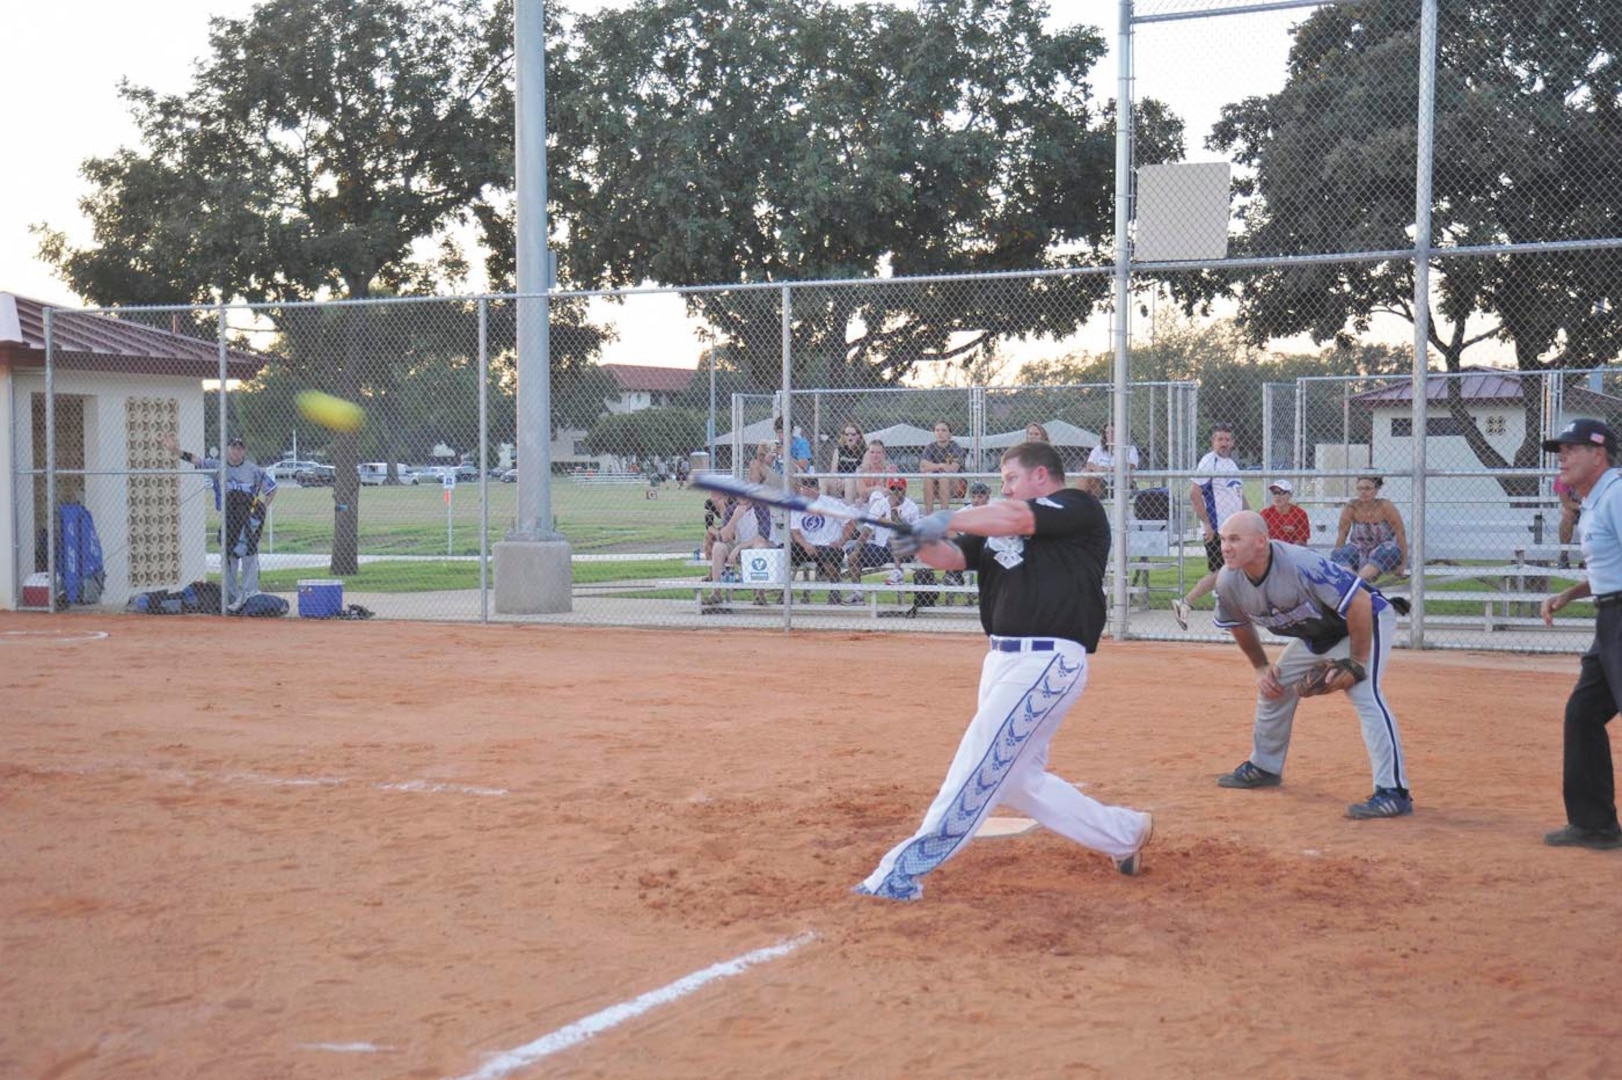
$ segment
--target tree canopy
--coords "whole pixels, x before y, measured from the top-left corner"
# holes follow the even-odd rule
[[[739,284],[1083,266],[1103,260],[1112,234],[1114,110],[1095,100],[1088,78],[1106,45],[1093,28],[1042,29],[1047,7],[1032,0],[950,0],[913,7],[786,0],[647,0],[579,18],[566,48],[552,62],[560,74],[548,91],[557,152],[549,161],[564,276],[576,286]],[[793,345],[800,371],[829,386],[900,380],[922,361],[968,356],[1001,336],[1067,335],[1086,319],[1108,281],[1070,276],[997,288],[801,289],[794,294]],[[687,294],[689,307],[712,324],[758,386],[776,383],[782,320],[777,294],[740,292]],[[1167,160],[1180,152],[1182,124],[1153,102],[1143,108],[1138,148],[1143,161]],[[504,231],[492,238],[499,253],[511,240]]]
[[[1489,245],[1613,236],[1622,201],[1622,27],[1610,0],[1487,0],[1443,6],[1437,67],[1433,232],[1436,245]],[[1325,6],[1299,25],[1290,58],[1288,82],[1280,92],[1227,106],[1207,143],[1248,170],[1236,186],[1242,230],[1235,254],[1260,255],[1394,250],[1412,246],[1415,199],[1418,5],[1360,3]],[[1459,372],[1470,350],[1493,340],[1507,345],[1522,370],[1590,367],[1610,361],[1622,346],[1622,326],[1614,306],[1622,281],[1622,253],[1613,250],[1449,257],[1443,250],[1433,260],[1430,343],[1448,371]],[[1287,266],[1225,279],[1240,300],[1240,321],[1252,343],[1305,332],[1321,343],[1366,331],[1377,313],[1414,321],[1412,261]],[[1446,402],[1483,464],[1536,465],[1539,425],[1532,421],[1512,463],[1494,450],[1455,393]],[[1534,420],[1539,396],[1527,394],[1528,420]]]

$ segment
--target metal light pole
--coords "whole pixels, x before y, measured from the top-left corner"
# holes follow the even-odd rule
[[[517,399],[518,489],[516,529],[494,547],[496,608],[498,613],[527,614],[567,612],[573,607],[569,544],[552,529],[550,436],[551,432],[549,337],[547,223],[544,0],[516,0],[515,9],[515,186],[517,194]]]

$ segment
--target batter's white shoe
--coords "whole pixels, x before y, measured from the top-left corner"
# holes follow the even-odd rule
[[[1146,823],[1137,847],[1130,855],[1115,860],[1116,867],[1122,875],[1135,876],[1141,872],[1144,864],[1144,850],[1151,841],[1154,829],[1154,818],[1152,813],[1145,813]]]

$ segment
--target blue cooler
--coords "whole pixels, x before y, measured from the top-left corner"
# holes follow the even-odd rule
[[[341,580],[299,580],[298,585],[298,615],[304,618],[330,618],[338,616],[343,610],[343,584]]]

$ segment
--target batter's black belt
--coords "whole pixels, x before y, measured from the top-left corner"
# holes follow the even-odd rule
[[[1592,598],[1597,606],[1604,606],[1615,604],[1622,603],[1622,590],[1597,595]]]

